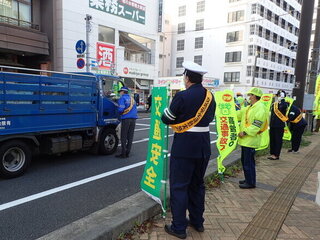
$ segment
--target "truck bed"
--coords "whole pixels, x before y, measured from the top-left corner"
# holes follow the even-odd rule
[[[96,126],[97,118],[98,94],[97,79],[93,76],[81,76],[74,74],[63,75],[63,74],[50,76],[16,73],[0,72],[0,135],[19,134],[35,132],[40,132],[83,128]]]

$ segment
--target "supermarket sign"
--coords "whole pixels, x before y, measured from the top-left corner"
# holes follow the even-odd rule
[[[128,20],[142,24],[145,24],[146,8],[145,6],[130,0],[89,0],[89,7],[107,13],[120,17],[124,18]]]

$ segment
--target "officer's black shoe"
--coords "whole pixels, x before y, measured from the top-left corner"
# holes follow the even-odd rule
[[[196,230],[198,232],[204,232],[205,231],[204,226],[202,226],[198,227],[189,222],[189,226],[190,226]]]
[[[245,180],[239,180],[239,184],[244,184],[245,182]]]
[[[249,184],[245,183],[243,184],[239,184],[239,187],[243,189],[248,189],[257,187],[255,185],[251,185]]]
[[[120,158],[126,158],[126,155],[120,154],[116,155],[115,156],[115,157]]]
[[[125,156],[128,157],[129,157],[129,153],[126,153]]]
[[[291,149],[289,149],[288,152],[293,152],[293,150]]]
[[[175,232],[171,229],[171,225],[165,225],[165,226],[164,228],[167,233],[178,238],[182,239],[186,239],[187,235],[188,234],[184,233],[180,234]]]

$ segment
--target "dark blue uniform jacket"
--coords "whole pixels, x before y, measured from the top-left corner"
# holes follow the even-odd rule
[[[285,123],[275,114],[274,109],[274,103],[271,108],[270,126],[270,128],[283,128],[285,127]],[[286,112],[289,104],[283,99],[279,102],[278,107],[279,111],[284,115],[286,115]]]
[[[166,124],[175,124],[183,122],[190,119],[195,116],[197,111],[203,103],[206,93],[206,89],[200,84],[194,84],[184,91],[179,92],[175,95],[169,108],[170,114],[170,118],[164,113],[162,117],[162,121]],[[211,156],[210,136],[210,132],[186,132],[182,133],[175,133],[171,151],[171,156],[176,157],[198,158],[207,157]],[[208,126],[213,121],[215,110],[215,102],[213,98],[211,103],[207,111],[201,120],[196,126],[199,127],[204,127]]]
[[[294,105],[292,105],[289,112],[288,116],[290,123],[290,129],[294,130],[295,129],[301,127],[305,127],[307,124],[306,120],[303,118],[297,123],[292,123],[291,121],[295,120],[300,114],[301,112],[299,108]]]

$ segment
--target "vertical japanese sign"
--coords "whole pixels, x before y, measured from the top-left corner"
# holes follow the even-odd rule
[[[108,70],[112,70],[113,66],[114,68],[115,60],[115,47],[116,46],[103,43],[97,42],[97,53],[96,57],[99,69]]]
[[[225,171],[225,167],[223,165],[223,160],[236,148],[238,139],[239,128],[235,106],[233,94],[232,90],[226,90],[224,91],[219,91],[215,93],[216,109],[215,117],[218,136],[217,143],[216,143],[219,154],[217,161],[218,169],[219,173],[223,173]]]
[[[89,7],[98,10],[114,15],[120,17],[142,24],[145,24],[146,7],[145,6],[130,0],[89,0]]]
[[[161,205],[163,212],[165,212],[166,206],[166,191],[167,169],[167,155],[168,151],[167,136],[167,126],[161,122],[161,117],[164,110],[167,106],[167,87],[155,87],[152,91],[152,99],[151,124],[149,136],[148,150],[147,159],[145,167],[143,176],[140,184],[143,191]]]
[[[269,116],[270,110],[272,103],[273,98],[273,94],[263,94],[261,97],[260,101],[264,104],[267,110],[268,117],[267,118],[268,123],[269,121]],[[270,142],[269,132],[269,128],[266,129],[266,130],[261,133],[261,143],[259,148],[255,150],[258,150],[256,151],[264,149],[268,147]]]

